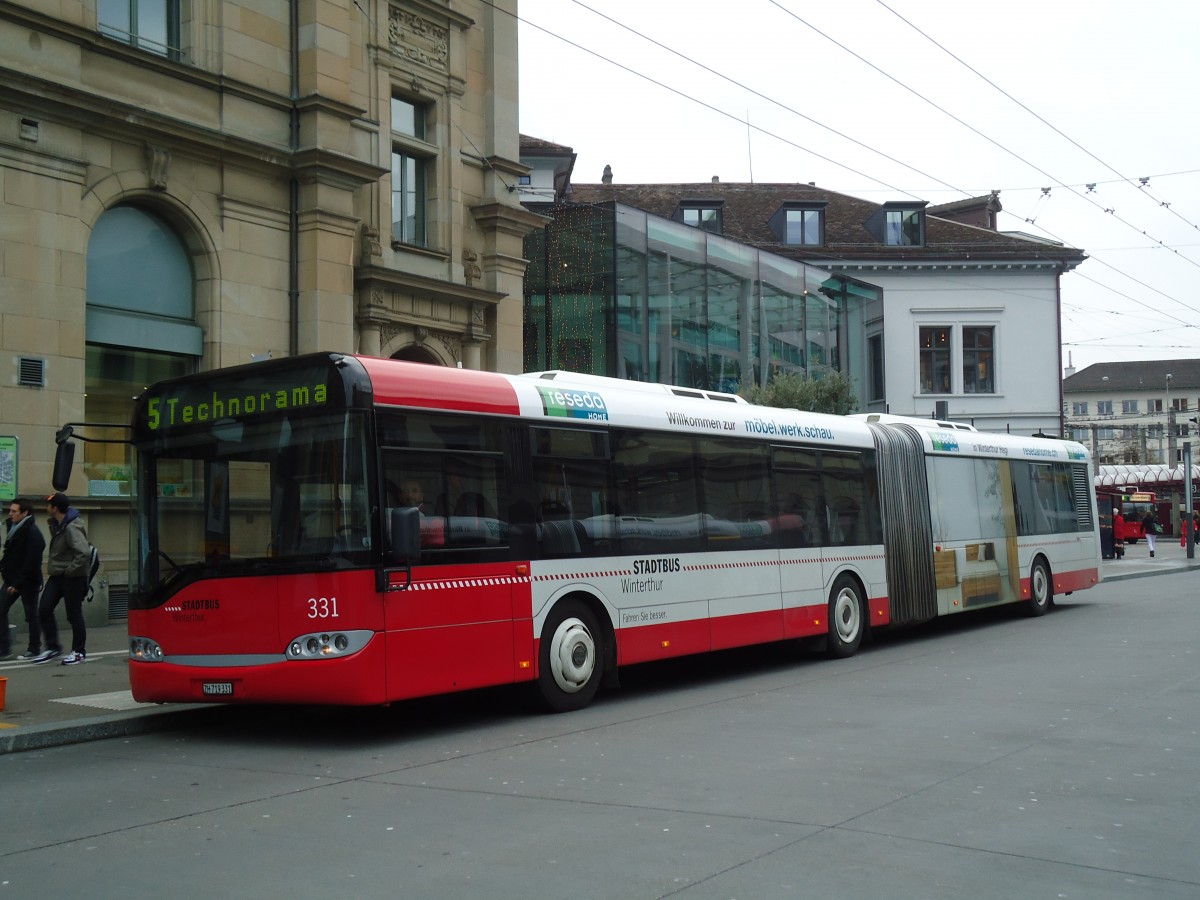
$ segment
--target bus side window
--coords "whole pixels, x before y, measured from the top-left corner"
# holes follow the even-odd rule
[[[614,484],[618,486],[621,515],[617,520],[622,553],[669,553],[694,552],[703,549],[705,535],[698,497],[696,456],[691,437],[672,434],[652,434],[632,430],[616,433],[613,455]]]
[[[447,544],[451,547],[495,547],[508,544],[507,522],[499,518],[499,511],[506,508],[505,498],[502,494],[502,461],[498,455],[476,453],[455,455],[446,458],[443,490],[435,508],[445,518]]]
[[[826,521],[821,478],[815,451],[797,448],[776,448],[774,452],[774,470],[773,474],[775,494],[778,499],[775,520],[780,539],[780,546],[787,548],[803,548],[820,546],[826,542],[824,532]]]
[[[607,434],[595,430],[539,426],[531,429],[531,442],[534,454],[532,478],[536,504],[535,515],[538,555],[542,558],[605,555],[617,552],[615,507],[611,500]]]
[[[770,525],[768,448],[760,444],[730,439],[700,438],[698,442],[702,491],[708,547],[715,550],[774,547],[777,539]]]

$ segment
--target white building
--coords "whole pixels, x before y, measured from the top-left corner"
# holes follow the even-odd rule
[[[1077,372],[1069,369],[1062,385],[1069,433],[1076,439],[1089,445],[1099,464],[1160,464],[1172,466],[1182,462],[1183,442],[1200,434],[1196,421],[1200,414],[1200,359],[1178,359],[1095,364]]]
[[[606,167],[602,184],[575,185],[561,169],[571,149],[521,136],[521,163],[531,166],[531,178],[556,185],[556,202],[597,204],[613,201],[705,230],[748,245],[882,288],[884,298],[877,315],[867,317],[864,334],[847,345],[861,347],[866,361],[842,360],[841,370],[863,369],[868,373],[859,395],[860,411],[968,421],[982,431],[1060,434],[1065,428],[1060,372],[1060,277],[1086,259],[1082,251],[1022,234],[998,232],[996,225],[1000,204],[997,194],[931,207],[919,199],[876,203],[804,184],[711,183],[623,185]],[[549,202],[542,190],[530,205]]]

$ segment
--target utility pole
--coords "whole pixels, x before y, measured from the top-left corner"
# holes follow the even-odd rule
[[[1192,476],[1192,464],[1191,441],[1183,441],[1184,487],[1184,528],[1187,536],[1186,543],[1186,557],[1190,560],[1195,559],[1195,542],[1196,538],[1193,527],[1194,503]]]
[[[1174,425],[1175,419],[1174,410],[1171,405],[1170,396],[1170,388],[1173,375],[1167,373],[1165,377],[1166,387],[1167,419],[1167,458],[1165,462],[1168,468],[1173,468],[1175,456],[1175,432]]]

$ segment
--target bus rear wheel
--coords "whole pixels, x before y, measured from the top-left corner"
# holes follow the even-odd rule
[[[843,575],[834,581],[828,606],[828,629],[827,654],[832,658],[846,658],[854,655],[861,644],[866,624],[865,607],[861,590],[857,581],[849,575]]]
[[[554,712],[564,712],[583,708],[594,698],[603,676],[604,658],[601,632],[594,615],[584,602],[576,599],[566,599],[555,606],[543,626],[539,655],[538,690],[545,704]]]
[[[1030,599],[1025,608],[1026,614],[1031,617],[1044,616],[1053,600],[1053,584],[1048,566],[1044,559],[1038,557],[1032,566],[1030,580]]]

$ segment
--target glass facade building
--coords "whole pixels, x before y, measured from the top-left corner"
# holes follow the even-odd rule
[[[552,223],[524,239],[527,260],[524,306],[524,370],[557,369],[733,393],[748,385],[765,383],[773,371],[797,372],[816,379],[835,371],[850,376],[862,409],[871,377],[867,325],[882,328],[882,292],[878,288],[617,203],[594,206],[558,206],[540,210]]]

